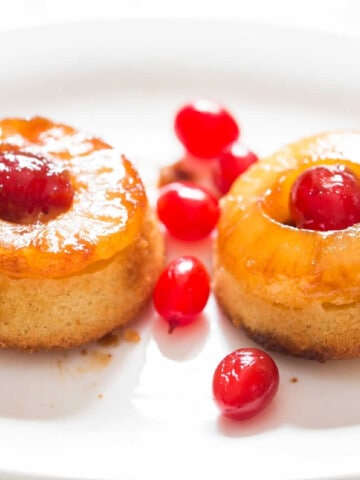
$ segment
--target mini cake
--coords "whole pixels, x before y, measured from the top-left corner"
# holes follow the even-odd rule
[[[360,178],[360,132],[338,132],[323,134],[299,141],[283,148],[273,155],[256,163],[234,183],[229,193],[223,198],[215,248],[214,289],[220,304],[236,326],[242,327],[252,339],[270,349],[306,358],[320,360],[351,358],[360,356],[360,223],[345,228],[323,231],[298,228],[292,224],[289,206],[289,198],[292,186],[303,171],[316,165],[343,165]]]
[[[9,118],[0,122],[0,346],[30,350],[68,348],[98,339],[136,316],[149,299],[163,264],[163,241],[149,205],[143,184],[137,172],[127,159],[101,140],[87,135],[69,126],[55,123],[45,118],[37,117],[29,119]]]

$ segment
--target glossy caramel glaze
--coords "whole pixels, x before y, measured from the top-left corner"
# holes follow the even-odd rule
[[[301,230],[287,224],[289,217],[288,197],[292,183],[302,170],[315,164],[338,163],[346,163],[360,178],[360,132],[334,132],[311,137],[287,146],[252,167],[236,181],[228,195],[222,200],[222,213],[218,228],[218,236],[216,248],[217,262],[233,275],[247,291],[267,301],[293,308],[300,308],[312,301],[321,302],[325,305],[332,306],[349,304],[360,301],[360,223],[343,230],[322,232],[309,230]]]
[[[0,272],[13,277],[55,278],[68,276],[89,268],[96,268],[96,262],[109,259],[132,242],[139,230],[147,207],[147,200],[144,187],[135,169],[127,159],[100,139],[89,136],[69,126],[55,123],[42,117],[35,117],[30,119],[9,118],[0,121],[0,148],[8,149],[10,145],[14,148],[50,156],[55,161],[61,161],[69,172],[75,193],[73,203],[69,210],[48,221],[40,219],[30,224],[23,225],[0,220]]]

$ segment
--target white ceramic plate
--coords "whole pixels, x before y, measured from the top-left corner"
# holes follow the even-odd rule
[[[150,309],[133,327],[141,334],[141,341],[135,344],[123,341],[112,347],[93,345],[85,356],[79,351],[64,354],[43,353],[30,355],[13,352],[0,352],[0,476],[4,478],[72,478],[128,480],[202,478],[261,478],[271,479],[360,478],[360,464],[358,452],[360,412],[359,361],[329,362],[325,364],[274,355],[281,373],[281,386],[276,399],[264,413],[245,423],[236,424],[220,417],[212,400],[211,381],[214,369],[223,356],[239,346],[253,345],[241,331],[235,330],[219,311],[212,297],[204,314],[195,325],[168,335],[165,323]],[[122,149],[137,165],[147,182],[154,182],[158,168],[177,159],[183,153],[173,133],[172,124],[174,113],[183,102],[200,96],[219,100],[234,112],[242,126],[244,141],[260,154],[265,154],[296,138],[328,129],[359,127],[360,85],[359,42],[356,38],[342,38],[309,31],[295,31],[236,23],[176,21],[134,21],[77,24],[1,33],[0,105],[2,115],[46,115],[100,135]],[[193,252],[210,264],[210,241],[190,246],[169,241],[169,254]]]

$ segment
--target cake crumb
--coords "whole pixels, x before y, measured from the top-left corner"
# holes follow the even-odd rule
[[[123,334],[125,341],[134,343],[138,343],[139,342],[141,338],[139,334],[139,333],[134,330],[130,329],[125,329],[123,333]]]
[[[103,398],[103,394],[99,393],[98,395],[98,399],[102,399]]]
[[[195,181],[196,174],[187,166],[183,160],[180,160],[172,164],[161,168],[159,177],[158,182],[158,187],[162,187],[170,183],[180,181]]]
[[[111,353],[94,350],[95,351],[90,351],[86,357],[77,368],[76,371],[79,373],[87,373],[92,372],[99,371],[108,366],[112,359],[112,355]]]
[[[290,380],[291,383],[297,383],[298,382],[298,378],[294,376],[294,378],[293,376]]]

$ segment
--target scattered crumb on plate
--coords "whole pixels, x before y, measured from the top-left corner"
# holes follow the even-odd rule
[[[137,331],[130,329],[125,329],[123,333],[123,338],[124,336],[125,341],[134,343],[138,343],[141,339],[140,335]]]

